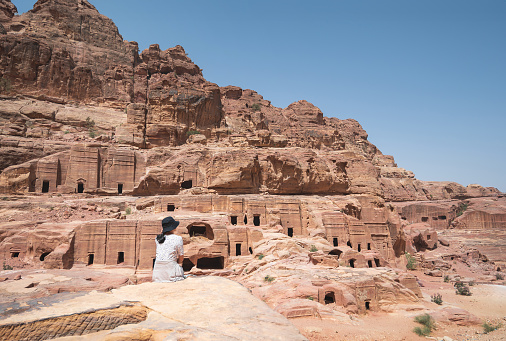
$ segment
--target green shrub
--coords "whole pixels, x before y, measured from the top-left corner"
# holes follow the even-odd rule
[[[482,325],[483,329],[484,329],[484,333],[487,334],[495,330],[499,329],[502,325],[501,323],[496,324],[494,325],[490,323],[486,322],[485,321]]]
[[[415,257],[414,257],[407,252],[405,252],[405,256],[407,260],[406,268],[409,270],[415,270],[416,268],[416,261]]]
[[[455,282],[454,286],[456,290],[456,294],[466,296],[471,296],[472,294],[470,291],[469,287],[462,282],[460,281],[456,281],[458,282]]]
[[[449,277],[450,276],[446,275],[444,277],[444,282],[446,283],[450,281]]]
[[[415,327],[413,330],[413,332],[419,336],[429,336],[431,332],[431,330],[425,327]]]
[[[414,320],[418,323],[422,325],[422,327],[414,327],[413,332],[420,336],[429,336],[433,329],[435,329],[435,323],[431,316],[428,314],[424,314],[422,315],[416,316]]]
[[[261,107],[259,103],[255,103],[250,107],[252,108],[254,112],[262,110],[261,109]]]
[[[307,299],[313,301],[314,301],[314,298],[312,296],[308,296]]]
[[[3,270],[13,270],[13,267],[9,265],[6,265],[4,261],[3,266]]]
[[[311,245],[310,252],[314,252],[318,251],[318,250],[315,245]]]
[[[265,256],[263,254],[259,254],[258,257],[259,260],[263,259]]]
[[[497,280],[504,280],[504,275],[499,273],[495,273],[497,274],[495,275]]]
[[[188,130],[186,134],[187,134],[187,136],[200,134],[202,133],[196,130]]]
[[[92,129],[95,125],[94,119],[93,121],[89,116],[86,119],[85,127],[89,129]]]
[[[269,282],[269,283],[274,281],[275,279],[275,277],[272,277],[268,275],[267,274],[264,278],[264,281]]]
[[[456,215],[458,217],[462,215],[468,208],[469,204],[464,202],[460,204],[457,210]]]
[[[128,206],[125,210],[126,215],[130,215],[132,212],[131,208],[129,207]]]
[[[431,302],[433,302],[439,305],[442,305],[443,300],[442,299],[442,295],[438,293],[437,293],[431,296]]]

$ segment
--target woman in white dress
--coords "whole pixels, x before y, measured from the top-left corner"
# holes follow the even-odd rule
[[[183,242],[182,237],[174,234],[174,231],[180,223],[171,217],[167,217],[162,220],[162,233],[156,236],[156,258],[152,278],[153,282],[173,282],[185,279],[183,268],[180,264],[182,264],[184,257]]]

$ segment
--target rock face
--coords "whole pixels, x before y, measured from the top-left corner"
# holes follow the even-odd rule
[[[155,44],[139,54],[136,42],[125,42],[112,21],[102,15],[86,0],[38,0],[31,11],[16,17],[12,2],[0,0],[0,233],[0,261],[6,269],[68,269],[85,272],[95,268],[128,272],[132,281],[150,281],[156,254],[154,238],[160,231],[160,220],[170,214],[181,223],[175,233],[184,238],[184,270],[191,275],[218,275],[238,281],[287,318],[320,316],[341,323],[351,323],[347,314],[363,314],[369,310],[390,312],[406,304],[412,308],[424,299],[415,276],[405,272],[405,251],[414,255],[417,265],[433,276],[454,275],[456,263],[501,279],[504,263],[505,199],[497,189],[451,182],[428,182],[417,180],[412,172],[399,167],[392,156],[382,154],[368,139],[368,135],[356,120],[325,117],[320,109],[304,99],[283,108],[274,107],[257,92],[233,86],[220,87],[206,80],[181,45],[163,51]],[[79,298],[67,315],[31,311],[1,321],[0,334],[5,338],[34,338],[84,335],[92,330],[101,332],[75,338],[138,339],[303,339],[285,320],[251,297],[245,288],[220,278],[193,278],[167,287],[152,283]],[[19,277],[30,300],[33,287],[50,292],[107,289],[107,284],[95,275],[88,280],[54,280],[55,284]],[[449,311],[440,318],[448,321],[471,320],[457,311]],[[83,311],[93,299],[102,302],[90,312]],[[125,284],[125,277],[115,278],[110,288]],[[69,326],[58,330],[50,326],[59,323]],[[12,286],[13,277],[0,277]]]
[[[250,294],[246,288],[232,281],[217,277],[203,277],[201,278],[189,278],[185,281],[173,283],[147,283],[135,286],[127,286],[108,293],[91,293],[61,302],[55,302],[48,306],[6,318],[0,324],[0,336],[4,339],[46,339],[73,335],[74,339],[84,340],[123,339],[138,339],[161,338],[196,340],[209,339],[232,340],[278,340],[282,339],[299,340],[306,340],[285,317],[273,311],[264,303]],[[59,329],[53,326],[66,326]]]

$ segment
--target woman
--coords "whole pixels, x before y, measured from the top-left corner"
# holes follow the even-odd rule
[[[183,261],[184,257],[183,242],[182,237],[174,234],[175,229],[179,225],[179,221],[174,220],[172,217],[167,217],[162,220],[162,233],[156,236],[156,259],[152,276],[153,282],[173,282],[185,279],[183,270],[181,265]]]

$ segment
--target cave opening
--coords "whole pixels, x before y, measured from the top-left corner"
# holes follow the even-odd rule
[[[49,191],[50,181],[46,180],[44,180],[42,186],[42,193],[48,193]]]
[[[254,215],[253,220],[254,226],[260,226],[260,215]]]
[[[287,233],[289,237],[293,237],[293,228],[287,228]]]
[[[355,268],[355,259],[350,259],[349,261],[349,265],[351,268]]]
[[[427,217],[422,217],[421,220],[422,222],[426,222],[430,219]]]
[[[339,257],[340,257],[340,256],[342,253],[343,252],[337,249],[335,249],[331,251],[330,250],[329,255],[335,255]]]
[[[198,259],[197,264],[197,268],[202,269],[223,269],[224,267],[224,258],[221,256],[217,257],[206,257]]]
[[[251,247],[249,247],[249,253],[252,254],[253,254],[253,251]],[[498,269],[498,271],[499,271],[499,270]]]
[[[117,263],[118,264],[124,263],[124,252],[118,252]]]
[[[358,252],[361,252],[361,245],[362,244],[358,243],[357,248]]]
[[[370,310],[370,301],[365,301],[365,308],[366,310]]]
[[[80,183],[79,181],[77,191],[79,193],[83,193],[84,191],[84,185],[81,181]]]
[[[232,226],[233,225],[237,225],[237,216],[232,216],[230,217],[231,221]]]
[[[123,185],[122,183],[118,183],[118,194],[122,194],[123,192]]]
[[[184,258],[182,266],[184,271],[187,272],[191,270],[195,265],[189,258]]]
[[[338,239],[339,238],[335,237],[333,239],[333,246],[338,246]]]
[[[367,243],[367,250],[371,250],[371,243]]]
[[[348,241],[347,243],[347,247],[348,245],[351,249],[352,247],[351,241]]]
[[[173,204],[167,204],[167,210],[168,212],[172,212],[175,211],[175,205]]]
[[[186,180],[181,183],[181,188],[184,189],[191,189],[193,187],[192,180]]]
[[[380,260],[378,258],[374,258],[374,260],[376,267],[380,267]]]
[[[368,260],[368,267],[370,268],[374,267],[373,266],[372,260]]]
[[[42,254],[39,259],[40,261],[44,261],[46,257],[50,254],[50,252],[46,252]]]
[[[11,258],[19,258],[19,256],[20,252],[11,252]]]
[[[335,293],[333,292],[326,292],[325,295],[324,300],[325,304],[330,304],[335,303]]]
[[[241,247],[242,247],[241,243],[236,243],[236,256],[241,256]]]
[[[88,254],[88,260],[87,265],[90,266],[88,265],[93,265],[94,263],[94,255],[95,254],[92,253]]]

